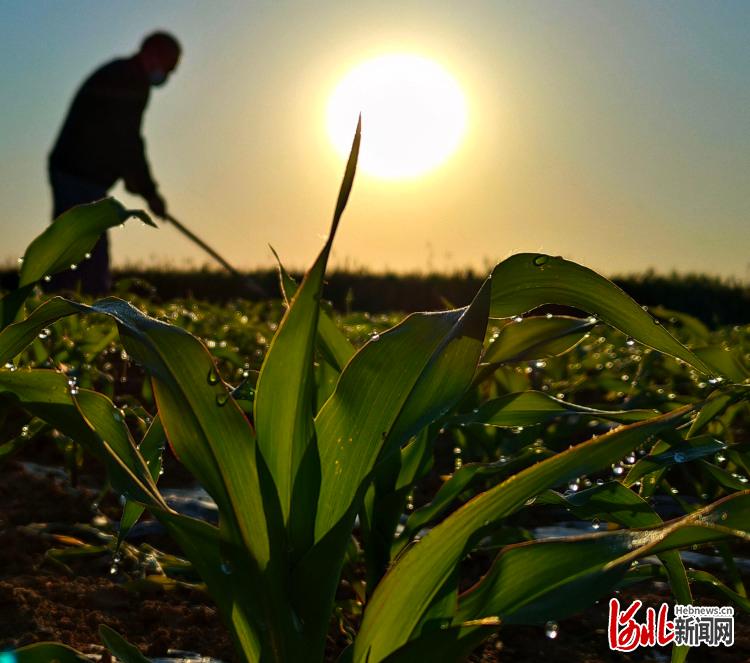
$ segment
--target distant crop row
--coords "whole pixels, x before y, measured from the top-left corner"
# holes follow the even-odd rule
[[[747,417],[749,386],[747,334],[739,330],[719,344],[697,320],[671,313],[690,347],[612,283],[581,265],[543,254],[517,254],[498,264],[467,307],[410,315],[389,329],[375,330],[364,343],[354,343],[320,304],[326,265],[353,182],[359,143],[357,131],[327,242],[300,284],[280,268],[286,311],[264,340],[243,335],[241,322],[211,333],[209,316],[199,335],[219,339],[208,344],[184,328],[196,323],[186,308],[184,323],[150,317],[122,299],[108,298],[88,304],[59,297],[49,298],[26,316],[24,305],[37,283],[83,259],[101,233],[134,215],[112,199],[73,209],[30,244],[21,267],[19,288],[0,301],[0,392],[5,400],[54,428],[106,463],[110,481],[125,503],[119,534],[121,542],[146,509],[161,522],[206,584],[234,640],[238,661],[322,662],[331,621],[344,620],[350,644],[339,660],[360,663],[462,660],[496,630],[518,624],[543,624],[574,613],[636,578],[666,578],[678,603],[691,603],[691,583],[709,583],[742,608],[749,608],[742,580],[729,569],[731,580],[687,571],[678,551],[695,546],[750,538],[749,440],[735,435],[734,419]],[[109,396],[92,365],[75,376],[43,365],[48,327],[72,316],[104,316],[115,323],[122,351],[149,376],[136,395],[152,409],[140,440]],[[157,485],[166,443],[218,504],[219,526],[179,514],[168,506]],[[552,503],[596,524],[589,533],[573,538],[534,540],[510,536],[509,518]],[[433,469],[437,441],[451,435],[457,440],[453,465],[436,493],[414,506],[414,491]],[[30,645],[15,652],[20,662],[87,660],[61,644]],[[650,499],[677,481],[683,486],[683,515],[665,523]],[[492,565],[466,589],[461,584],[461,562],[476,551],[491,555]],[[77,364],[108,349],[116,339],[104,324],[88,349],[66,348]],[[126,663],[146,660],[111,629],[102,626],[102,641]],[[522,315],[547,303],[587,311],[589,318]],[[342,618],[339,583],[360,560],[365,578],[347,580],[355,595]],[[246,361],[247,343],[259,345],[259,373]],[[654,554],[660,563],[633,567],[633,562]],[[238,371],[224,379],[217,357]],[[674,649],[673,661],[684,660],[688,650]],[[612,395],[617,404],[596,403],[604,394]],[[620,331],[597,336],[603,325]]]

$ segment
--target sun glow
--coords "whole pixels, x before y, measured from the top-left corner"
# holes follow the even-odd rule
[[[334,147],[344,158],[350,151],[353,128],[358,114],[362,112],[363,134],[359,161],[359,169],[382,179],[400,179],[416,177],[437,168],[453,154],[460,144],[466,130],[467,112],[464,95],[455,78],[434,61],[414,54],[388,54],[367,61],[354,68],[340,81],[330,96],[327,111],[327,130]]]

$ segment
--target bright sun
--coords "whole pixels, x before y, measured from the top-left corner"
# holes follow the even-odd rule
[[[354,68],[341,80],[330,96],[327,112],[327,130],[333,145],[342,156],[347,156],[351,146],[352,134],[358,114],[362,112],[363,134],[358,167],[369,174],[386,179],[399,179],[419,176],[439,166],[457,149],[465,132],[467,112],[463,93],[455,79],[437,63],[421,56],[409,54],[388,54],[367,61]]]

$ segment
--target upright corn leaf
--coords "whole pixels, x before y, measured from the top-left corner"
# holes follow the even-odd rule
[[[313,358],[319,315],[319,303],[326,266],[338,225],[350,193],[356,169],[360,140],[360,123],[357,129],[339,195],[328,240],[313,266],[296,292],[268,350],[258,381],[254,408],[259,447],[278,491],[284,522],[290,523],[293,501],[303,513],[290,527],[293,547],[299,550],[309,545],[313,519],[310,513],[317,488],[316,459],[310,456],[314,451],[314,391]],[[300,471],[304,459],[307,467]]]
[[[347,512],[383,449],[403,442],[450,408],[463,394],[470,383],[480,356],[487,320],[489,290],[486,283],[469,308],[430,314],[414,314],[392,329],[366,344],[354,357],[343,372],[335,391],[316,418],[316,427],[321,463],[322,481],[315,528],[316,540],[320,540]]]
[[[346,544],[350,535],[356,511],[372,470],[385,453],[398,453],[400,445],[454,405],[470,384],[478,362],[486,329],[489,289],[484,286],[470,307],[455,311],[412,315],[392,329],[367,343],[350,361],[341,375],[335,391],[316,418],[317,439],[323,475],[316,522],[316,542],[294,570],[293,583],[298,590],[297,604],[307,624],[317,624],[324,629],[335,592]]]
[[[330,315],[325,310],[319,310],[318,331],[319,350],[328,362],[339,372],[343,369],[355,352],[355,348],[340,329],[336,325]],[[272,249],[278,264],[282,293],[287,304],[293,299],[298,288],[297,284],[282,264],[278,254]]]

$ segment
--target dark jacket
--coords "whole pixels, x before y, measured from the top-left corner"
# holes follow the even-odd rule
[[[136,58],[114,60],[95,71],[83,84],[76,94],[49,158],[51,168],[85,179],[108,189],[120,178],[124,179],[126,189],[148,198],[156,189],[145,154],[145,145],[140,131],[143,113],[149,100],[150,85],[147,75]]]

